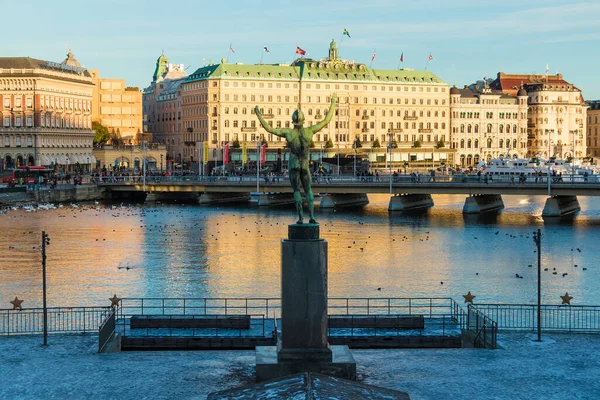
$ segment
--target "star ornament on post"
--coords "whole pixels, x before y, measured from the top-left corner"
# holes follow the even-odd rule
[[[465,303],[469,303],[473,304],[473,300],[476,296],[471,294],[470,290],[466,295],[463,295],[464,299],[465,299],[464,301]]]
[[[562,303],[560,304],[565,304],[570,305],[570,302],[573,298],[573,296],[570,296],[567,291],[564,296],[560,296],[562,300]]]
[[[9,302],[12,304],[13,304],[13,310],[22,310],[22,306],[23,300],[19,300],[18,297],[15,297],[15,299]]]
[[[122,299],[116,296],[118,295],[114,294],[115,295],[111,298],[108,299],[111,301],[111,307],[118,307],[121,300]]]

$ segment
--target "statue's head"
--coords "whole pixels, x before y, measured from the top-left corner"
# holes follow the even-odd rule
[[[298,109],[292,114],[292,121],[294,125],[303,125],[304,121],[304,115],[301,109],[300,105],[298,105]]]

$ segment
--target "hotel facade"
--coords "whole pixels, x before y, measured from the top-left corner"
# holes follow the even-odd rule
[[[329,107],[332,93],[336,93],[339,99],[334,118],[328,126],[313,137],[314,153],[326,152],[329,156],[335,153],[353,154],[355,143],[360,143],[357,152],[375,163],[387,163],[391,155],[386,150],[391,144],[394,164],[404,162],[422,166],[453,162],[454,150],[448,148],[450,123],[449,86],[430,71],[398,70],[376,70],[359,63],[339,59],[336,44],[331,41],[328,58],[318,61],[301,57],[292,64],[260,65],[229,64],[222,60],[220,64],[207,66],[197,69],[181,84],[182,104],[183,157],[187,160],[197,160],[202,157],[203,143],[208,142],[210,161],[222,160],[222,148],[227,143],[239,142],[253,149],[261,141],[266,141],[270,149],[284,148],[285,140],[267,133],[260,125],[254,113],[254,105],[259,107],[265,119],[278,129],[291,127],[291,116],[300,103],[305,116],[305,126],[315,124],[324,118]],[[273,152],[266,158],[272,160],[276,156]]]

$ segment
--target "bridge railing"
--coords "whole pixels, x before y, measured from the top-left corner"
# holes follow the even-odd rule
[[[79,333],[92,332],[97,332],[99,328],[111,311],[111,307],[51,307],[47,309],[48,333],[68,333],[75,332]],[[0,309],[0,335],[37,334],[43,333],[43,308],[27,308],[22,310]]]

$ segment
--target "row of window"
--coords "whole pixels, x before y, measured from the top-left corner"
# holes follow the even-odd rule
[[[468,125],[460,124],[460,130],[457,126],[452,128],[452,133],[475,133],[475,134],[479,133],[480,129],[478,124],[473,125],[469,124]],[[511,125],[509,124],[504,125],[499,123],[498,128],[498,132],[502,134],[506,131],[506,133],[511,133]],[[486,133],[492,133],[493,128],[493,124],[486,124]],[[512,127],[512,133],[518,133],[518,125],[514,124]],[[524,133],[524,128],[522,128],[522,133]]]
[[[493,146],[494,142],[493,138],[488,138],[486,142],[488,148],[496,147],[499,148],[516,149],[518,145],[517,139],[512,139],[512,147],[511,144],[511,139],[497,139],[497,146]],[[477,139],[471,140],[473,139],[461,139],[460,142],[453,142],[452,148],[458,148],[462,149],[469,148],[475,148],[475,149],[479,148],[479,140]]]

